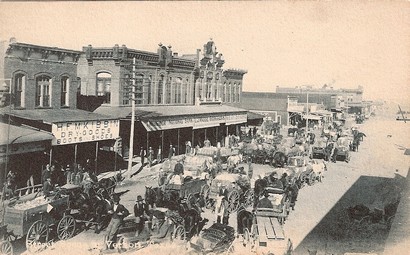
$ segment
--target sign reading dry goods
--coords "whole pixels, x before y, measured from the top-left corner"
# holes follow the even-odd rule
[[[78,143],[95,141],[104,140],[115,139],[119,137],[119,120],[103,120],[99,121],[87,121],[69,122],[53,123],[52,128],[52,132],[55,137],[52,142],[52,145],[61,145]]]

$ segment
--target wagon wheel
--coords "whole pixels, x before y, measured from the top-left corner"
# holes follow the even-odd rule
[[[173,232],[171,238],[172,241],[177,240],[186,240],[186,234],[185,230],[183,226],[180,225],[176,227]]]
[[[228,196],[227,201],[228,199],[228,207],[227,209],[229,213],[231,213],[237,210],[239,206],[239,202],[240,196],[238,191],[236,190],[232,190]]]
[[[245,207],[252,206],[254,202],[254,198],[255,194],[253,190],[251,189],[250,189],[246,191],[244,195],[245,199],[244,204]]]
[[[13,255],[13,247],[10,241],[6,240],[5,240],[0,243],[0,254],[5,255]]]
[[[188,196],[186,198],[186,203],[188,207],[188,208],[192,208],[192,203],[191,202],[193,198],[193,195],[192,194],[188,194]]]
[[[205,184],[207,185],[204,185],[201,189],[201,194],[203,198],[205,205],[205,207],[209,209],[212,205],[211,200],[209,197],[210,189],[209,185]]]
[[[73,216],[69,215],[65,215],[59,222],[57,228],[57,233],[60,240],[66,240],[72,237],[75,231],[75,228],[76,222]]]
[[[27,233],[26,240],[26,247],[29,252],[34,253],[38,252],[44,249],[45,248],[48,241],[49,231],[49,227],[44,221],[38,220],[32,224]]]

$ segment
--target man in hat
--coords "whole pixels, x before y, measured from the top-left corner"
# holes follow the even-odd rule
[[[123,205],[119,203],[120,199],[119,195],[115,194],[113,196],[113,204],[111,208],[109,209],[108,213],[111,214],[111,220],[107,228],[107,232],[106,239],[108,247],[109,248],[111,247],[113,243],[119,228],[124,218],[128,216],[129,212]]]
[[[144,200],[141,195],[138,195],[137,198],[136,203],[134,206],[134,214],[136,218],[137,227],[136,236],[137,236],[141,233],[144,228],[146,218],[145,217],[144,212],[147,216],[148,214],[148,207],[144,202]]]
[[[224,184],[222,184],[220,189],[219,192],[219,196],[225,197],[223,198],[226,199],[227,199],[228,195],[228,190],[226,189],[226,185]]]
[[[262,199],[258,201],[257,207],[260,208],[273,208],[273,204],[272,203],[269,199],[269,193],[265,191],[264,195],[264,199],[263,197]]]
[[[284,189],[282,182],[280,181],[278,177],[278,173],[277,172],[273,172],[269,177],[270,177],[270,182],[269,186],[273,188],[282,189]]]
[[[53,186],[51,182],[51,177],[47,177],[47,178],[43,184],[43,193],[45,198],[47,198],[53,190]]]

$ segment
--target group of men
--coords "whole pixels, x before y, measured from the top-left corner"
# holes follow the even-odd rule
[[[157,154],[156,159],[154,156],[155,153],[151,146],[150,148],[149,146],[148,152],[144,147],[141,147],[139,155],[141,159],[141,164],[143,167],[145,162],[145,158],[146,158],[148,162],[148,166],[151,167],[153,164],[155,159],[158,162],[158,163],[162,161],[162,150],[160,145],[157,151]],[[168,158],[175,156],[175,149],[171,143],[168,153]]]

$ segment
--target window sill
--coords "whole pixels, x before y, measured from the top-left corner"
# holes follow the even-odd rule
[[[24,110],[27,108],[20,106],[15,106],[14,105],[13,110]]]
[[[52,107],[46,107],[36,106],[35,109],[52,109]]]
[[[61,109],[70,108],[70,106],[64,105],[65,106],[60,106]]]

